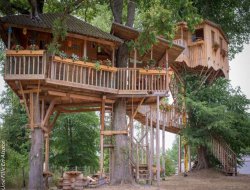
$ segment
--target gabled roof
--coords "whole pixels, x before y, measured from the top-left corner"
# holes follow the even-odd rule
[[[7,23],[14,26],[19,26],[23,27],[23,26],[35,28],[47,29],[51,30],[55,19],[59,18],[63,16],[63,13],[46,13],[44,14],[39,14],[40,20],[31,19],[29,15],[15,15],[7,16],[0,18],[0,23]],[[96,27],[71,15],[69,15],[68,14],[66,24],[67,22],[67,31],[70,33],[78,34],[82,35],[96,38],[100,39],[104,39],[110,41],[121,43],[122,41],[121,39],[111,34],[107,33]]]
[[[153,45],[153,57],[157,62],[160,61],[163,56],[166,52],[166,49],[168,49],[168,59],[169,63],[170,63],[174,62],[184,49],[184,47],[176,44],[174,43],[171,44],[171,42],[161,37],[157,36],[158,43],[157,41],[157,43]],[[141,32],[141,31],[135,29],[118,23],[114,23],[112,24],[111,33],[125,41],[136,40],[139,36]],[[148,51],[141,57],[139,57],[139,60],[143,60],[143,59],[147,60],[150,59],[150,51]]]

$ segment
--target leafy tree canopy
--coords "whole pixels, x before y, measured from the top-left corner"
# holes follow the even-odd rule
[[[226,141],[239,157],[244,153],[244,149],[250,146],[250,119],[248,111],[250,102],[241,91],[240,88],[233,88],[230,84],[228,80],[221,78],[218,79],[211,84],[206,83],[201,85],[201,78],[194,75],[186,75],[185,77],[186,101],[188,116],[189,116],[187,128],[183,130],[184,136],[186,136],[189,142],[197,147],[201,146],[207,146],[211,136],[216,137],[221,137]]]

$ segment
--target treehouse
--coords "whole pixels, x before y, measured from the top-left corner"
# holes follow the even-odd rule
[[[49,50],[53,37],[52,31],[55,21],[65,15],[58,13],[39,14],[39,19],[32,19],[26,15],[13,15],[0,18],[0,35],[7,48],[4,75],[4,79],[20,99],[26,110],[29,120],[28,125],[32,132],[32,146],[42,151],[43,134],[45,138],[45,164],[43,173],[38,165],[30,163],[30,176],[36,175],[35,180],[43,174],[47,179],[51,174],[49,170],[49,136],[58,117],[61,113],[72,113],[92,111],[100,111],[100,172],[104,172],[103,162],[104,156],[104,148],[110,148],[110,166],[109,171],[111,179],[114,168],[114,144],[104,144],[104,137],[109,137],[115,135],[127,135],[130,139],[130,163],[133,176],[138,180],[141,178],[149,181],[153,179],[154,151],[154,141],[156,141],[157,169],[157,179],[160,179],[160,143],[159,131],[162,130],[162,152],[165,152],[165,131],[178,134],[182,126],[185,115],[182,110],[174,105],[164,104],[160,101],[160,97],[166,97],[169,93],[170,79],[174,71],[177,75],[184,67],[188,69],[206,73],[212,72],[214,76],[228,76],[227,41],[224,34],[218,26],[207,21],[198,26],[193,35],[188,31],[185,23],[181,23],[173,44],[158,36],[157,41],[149,50],[142,52],[134,47],[125,52],[118,52],[124,44],[138,39],[140,31],[116,23],[112,24],[111,33],[107,33],[91,25],[72,16],[68,15],[66,19],[66,26],[67,34],[65,39],[59,41],[61,50],[55,54]],[[126,98],[126,114],[129,118],[129,122],[126,122],[126,130],[119,130],[115,131],[107,128],[105,123],[110,122],[109,126],[112,126],[114,103],[121,98]],[[140,121],[146,132],[141,137],[140,141],[135,140],[133,134],[133,119]],[[119,53],[127,55],[125,61],[120,59]],[[38,157],[36,152],[31,152],[31,156]],[[172,94],[176,93],[174,88]]]
[[[187,69],[202,75],[207,75],[208,79],[212,80],[217,77],[224,77],[228,78],[229,71],[228,52],[228,44],[229,42],[225,34],[222,30],[219,25],[207,20],[206,20],[196,27],[194,32],[189,31],[185,22],[178,23],[178,29],[175,38],[174,42],[178,44],[183,46],[185,49],[179,57],[177,58],[175,63],[171,66],[177,73],[181,72],[184,67]]]

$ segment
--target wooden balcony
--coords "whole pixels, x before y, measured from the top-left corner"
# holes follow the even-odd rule
[[[148,70],[136,68],[119,68],[100,65],[94,63],[81,61],[74,61],[71,59],[63,59],[57,56],[52,57],[48,57],[45,51],[40,50],[38,51],[22,50],[18,51],[8,50],[6,53],[5,78],[6,81],[21,80],[43,80],[47,84],[68,87],[73,87],[79,89],[84,89],[92,91],[122,95],[139,94],[144,95],[157,93],[158,94],[165,94],[168,89],[168,78],[166,70]]]

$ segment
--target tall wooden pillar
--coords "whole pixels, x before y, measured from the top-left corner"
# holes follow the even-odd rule
[[[190,172],[191,170],[191,158],[190,145],[188,145],[188,166]]]
[[[150,178],[151,182],[153,179],[153,175],[152,171],[153,161],[154,157],[153,152],[154,147],[153,144],[154,139],[153,134],[153,128],[152,113],[152,108],[150,105],[150,169],[149,167],[150,173]]]
[[[164,111],[163,116],[163,120],[162,135],[162,163],[163,173],[163,177],[165,177],[165,161],[166,157],[165,152],[165,134],[166,120],[166,114]]]
[[[178,149],[178,173],[180,174],[182,172],[181,167],[181,135],[179,135],[179,142],[178,146],[179,144]]]
[[[141,125],[141,146],[142,144],[141,149],[141,162],[144,163],[144,140],[146,139],[143,138],[144,134],[144,127],[142,123]]]
[[[157,118],[156,123],[156,158],[157,174],[157,184],[159,187],[160,179],[160,139],[159,130],[160,132],[159,127],[159,111],[160,113],[159,106],[159,96],[157,96],[157,111],[156,120]]]
[[[101,122],[100,137],[100,161],[99,159],[100,163],[100,173],[102,174],[104,172],[103,169],[104,153],[104,136],[102,132],[104,131],[105,127],[105,123],[104,118],[105,120],[105,101],[106,97],[104,95],[103,97],[101,107],[101,116],[100,120]]]
[[[40,126],[41,121],[40,110],[39,98],[38,94],[31,93],[30,96],[30,116],[31,136],[31,141],[30,160],[29,181],[29,189],[44,189],[43,186],[43,159],[44,159],[43,155],[44,139],[44,135],[42,130]]]
[[[146,127],[145,125],[146,131],[145,130],[146,134],[146,138],[145,136],[146,140],[145,139],[146,143],[145,141],[146,149],[146,162],[148,166],[149,169],[149,149],[148,134],[148,112],[146,115]]]
[[[44,136],[45,138],[45,169],[44,167],[45,172],[48,172],[49,170],[49,134],[47,133],[46,132]]]

